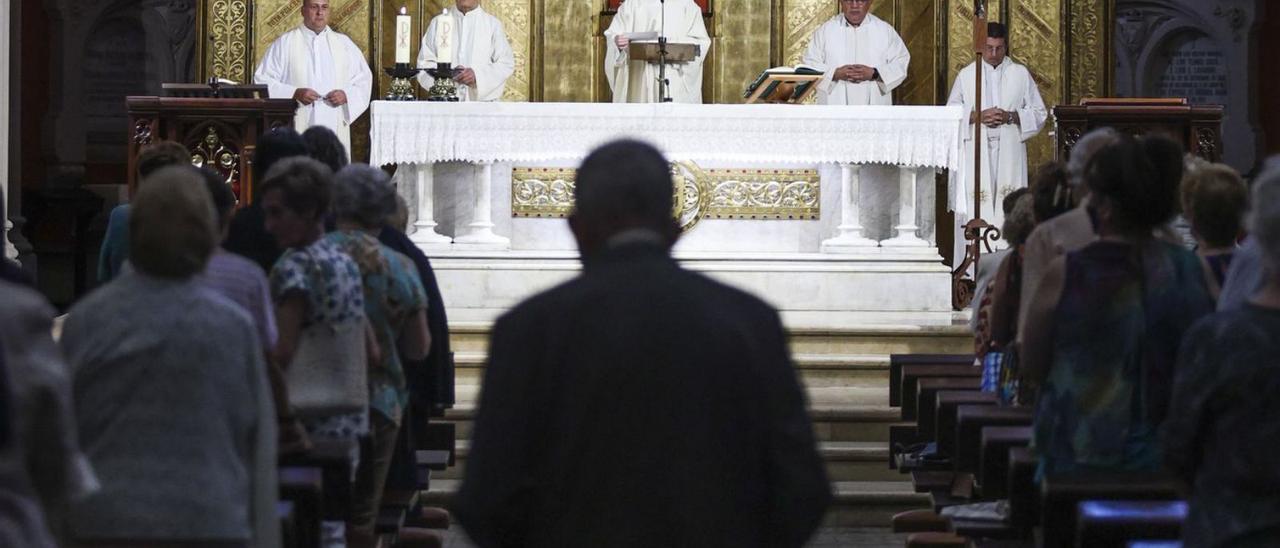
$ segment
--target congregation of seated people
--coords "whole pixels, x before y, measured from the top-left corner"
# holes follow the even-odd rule
[[[431,264],[403,233],[403,206],[387,173],[373,166],[352,163],[332,132],[314,127],[303,136],[285,128],[261,136],[255,155],[253,197],[241,208],[220,173],[194,167],[174,142],[144,147],[138,160],[140,183],[131,203],[112,211],[99,269],[103,285],[73,306],[58,330],[48,304],[22,285],[0,280],[0,380],[13,405],[0,406],[0,477],[6,484],[0,539],[24,546],[279,546],[285,540],[279,506],[286,467],[337,446],[344,507],[318,517],[317,546],[378,546],[380,514],[395,493],[417,490],[415,431],[442,403],[430,380],[449,351],[447,323]],[[619,141],[595,151],[580,168],[571,225],[585,265],[581,276],[519,305],[496,323],[465,479],[455,501],[459,520],[480,546],[802,546],[817,528],[832,497],[777,312],[759,300],[679,267],[669,254],[680,232],[671,219],[672,190],[664,159],[649,145]],[[1248,182],[1229,167],[1192,159],[1171,139],[1099,129],[1079,139],[1066,163],[1042,166],[1029,187],[1005,198],[1004,249],[978,262],[973,318],[976,363],[1002,404],[1029,410],[1036,483],[1119,474],[1166,474],[1181,482],[1189,509],[1180,529],[1184,546],[1280,546],[1280,468],[1269,451],[1280,430],[1280,210],[1280,162],[1273,162]],[[441,546],[441,534],[401,535],[399,546]]]

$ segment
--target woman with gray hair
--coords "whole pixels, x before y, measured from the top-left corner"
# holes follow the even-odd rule
[[[372,472],[361,473],[357,481],[353,512],[353,528],[348,538],[357,546],[373,545],[374,525],[384,485],[391,463],[404,410],[410,401],[404,363],[424,360],[431,344],[426,317],[427,298],[415,266],[409,258],[380,243],[377,236],[395,209],[395,192],[385,171],[363,164],[351,164],[339,171],[335,177],[334,214],[336,218],[336,230],[325,236],[325,241],[343,251],[355,261],[362,279],[365,313],[374,331],[381,353],[381,359],[370,363],[369,386],[370,424],[373,452],[360,466]]]
[[[102,287],[71,308],[60,342],[73,370],[75,408],[82,446],[100,480],[102,490],[71,506],[67,522],[72,546],[150,546],[157,545],[276,546],[281,540],[274,506],[277,498],[275,415],[259,336],[247,314],[231,301],[202,288],[195,276],[203,270],[218,242],[211,199],[198,172],[188,165],[158,170],[139,190],[131,207],[129,264],[113,282]]]
[[[1266,268],[1263,287],[1238,310],[1218,312],[1203,319],[1190,329],[1180,350],[1174,384],[1172,411],[1164,432],[1166,461],[1190,486],[1190,513],[1182,529],[1186,546],[1280,546],[1280,470],[1271,451],[1280,432],[1280,359],[1280,262],[1280,165],[1266,170],[1254,183],[1250,227]]]

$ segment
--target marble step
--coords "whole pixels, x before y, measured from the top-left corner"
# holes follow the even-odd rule
[[[834,482],[857,481],[884,481],[888,482],[904,480],[905,476],[888,467],[889,450],[887,444],[882,442],[819,442],[818,449],[826,465],[829,478]],[[470,440],[461,439],[456,442],[456,452],[457,460],[455,466],[432,476],[443,479],[461,479],[469,456]]]
[[[909,481],[832,481],[833,501],[824,519],[824,527],[890,527],[892,516],[900,512],[930,507],[929,495],[915,493]],[[425,504],[447,508],[461,481],[454,479],[433,479],[429,490],[422,495]]]
[[[886,356],[896,353],[959,353],[972,352],[972,336],[965,325],[866,324],[842,326],[792,326],[787,329],[793,355],[799,356],[824,355],[854,356]],[[493,323],[480,321],[474,322],[456,321],[450,323],[451,347],[456,354],[484,353],[487,349],[489,333]]]
[[[834,387],[879,381],[887,387],[890,360],[888,355],[797,354],[792,357],[799,376],[808,387]],[[455,352],[455,382],[460,385],[479,385],[482,381],[488,355],[484,352]]]
[[[869,442],[888,443],[890,426],[901,423],[900,410],[887,406],[887,393],[881,392],[875,397],[886,402],[881,404],[868,404],[817,400],[811,396],[809,410],[816,440],[826,442]],[[455,424],[458,439],[470,439],[475,408],[472,402],[460,401],[456,407],[446,412],[444,419]],[[810,394],[816,391],[811,389]]]

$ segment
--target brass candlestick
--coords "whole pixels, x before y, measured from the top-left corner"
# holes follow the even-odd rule
[[[456,84],[453,79],[455,76],[455,72],[450,63],[439,63],[436,68],[427,71],[434,79],[434,83],[428,91],[427,101],[446,102],[459,102]]]
[[[413,83],[413,78],[422,70],[411,66],[407,63],[396,63],[393,67],[389,67],[384,69],[387,75],[392,77],[391,83],[387,94],[385,98],[392,101],[409,101],[416,100],[416,95]]]

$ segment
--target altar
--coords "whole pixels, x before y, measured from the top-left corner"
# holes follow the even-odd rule
[[[579,267],[575,244],[564,217],[571,211],[575,167],[593,148],[616,138],[633,138],[654,144],[670,160],[677,202],[675,214],[685,231],[674,253],[684,265],[760,296],[796,320],[819,325],[855,321],[948,322],[951,317],[951,274],[941,259],[935,236],[935,199],[955,203],[958,185],[950,184],[946,196],[934,196],[936,175],[961,173],[964,123],[960,107],[886,107],[553,103],[447,103],[378,101],[372,104],[371,164],[397,167],[394,180],[410,211],[409,236],[431,257],[452,319],[487,321],[525,297],[574,276]]]

